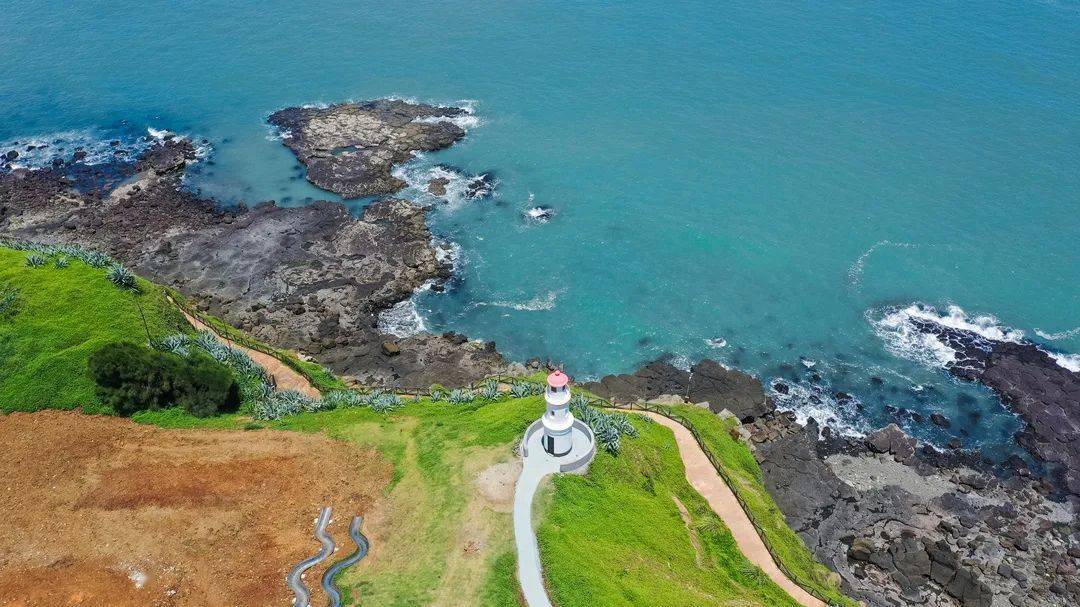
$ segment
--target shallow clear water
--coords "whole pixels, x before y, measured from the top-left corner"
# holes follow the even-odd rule
[[[552,356],[583,377],[626,371],[666,353],[688,361],[709,355],[767,378],[821,374],[821,382],[860,397],[866,408],[848,412],[848,422],[861,428],[886,421],[885,404],[951,415],[953,429],[987,445],[1004,444],[1017,423],[988,392],[954,383],[915,346],[904,359],[874,330],[883,308],[918,302],[996,316],[1003,325],[1060,337],[1045,343],[1064,352],[1080,352],[1080,296],[1080,4],[1010,0],[989,5],[846,2],[533,3],[385,2],[307,10],[283,0],[240,6],[227,2],[114,2],[65,8],[33,0],[6,7],[0,17],[0,141],[71,130],[143,131],[148,125],[207,138],[214,151],[188,184],[226,200],[275,200],[293,205],[331,196],[306,184],[291,155],[265,126],[265,115],[282,106],[396,95],[437,102],[472,100],[483,123],[458,147],[420,160],[498,176],[494,199],[441,207],[432,217],[435,230],[463,247],[460,279],[449,292],[418,297],[427,326],[495,340],[510,357]],[[558,215],[545,225],[524,220],[521,212],[533,205],[554,206]],[[917,434],[943,442],[949,434],[917,424]],[[817,414],[836,405],[826,398]]]

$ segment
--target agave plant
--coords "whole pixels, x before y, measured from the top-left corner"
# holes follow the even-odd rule
[[[116,286],[123,289],[135,289],[137,285],[136,277],[133,273],[120,263],[114,263],[107,268],[106,277]]]
[[[370,405],[373,411],[380,412],[389,412],[404,405],[400,398],[396,394],[388,393],[380,393],[373,401]]]
[[[449,397],[449,392],[443,389],[439,388],[433,388],[430,392],[430,397],[432,402],[440,402],[445,400]]]
[[[344,408],[361,406],[363,403],[361,395],[351,390],[337,390],[326,393],[323,398],[326,408]]]
[[[454,389],[449,394],[448,399],[451,404],[463,404],[472,402],[475,398],[475,394],[472,390],[464,389]]]
[[[500,395],[497,382],[493,381],[488,381],[481,387],[480,392],[481,397],[487,400],[493,401],[497,399]]]
[[[161,350],[185,357],[189,355],[188,344],[188,337],[182,334],[175,334],[166,337],[160,341],[158,345]]]
[[[39,253],[30,253],[26,258],[26,265],[30,267],[41,267],[45,265],[46,261],[45,256]]]
[[[279,392],[277,393],[272,393],[266,398],[256,401],[254,404],[252,413],[254,418],[260,420],[274,420],[298,413],[300,409],[300,404],[298,400],[293,398],[286,392]]]
[[[103,253],[96,251],[88,251],[81,259],[90,266],[101,268],[108,266],[113,263],[111,258]]]
[[[56,268],[67,268],[70,264],[70,259],[65,255],[60,255],[55,259],[54,264]]]
[[[574,393],[571,397],[569,403],[571,407],[577,408],[581,408],[589,406],[590,401],[588,397],[580,393]]]
[[[533,383],[529,382],[516,382],[511,386],[510,391],[515,398],[523,398],[534,393]]]
[[[13,286],[0,284],[0,319],[7,319],[15,315],[18,310],[19,304],[19,289]]]

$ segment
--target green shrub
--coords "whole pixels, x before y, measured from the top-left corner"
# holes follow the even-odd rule
[[[118,342],[105,345],[91,355],[88,362],[88,370],[96,385],[99,398],[121,415],[129,415],[140,410],[165,408],[177,404],[193,415],[201,417],[211,416],[221,410],[235,410],[239,403],[238,388],[229,370],[203,355],[186,359],[171,353],[156,351],[128,342]]]

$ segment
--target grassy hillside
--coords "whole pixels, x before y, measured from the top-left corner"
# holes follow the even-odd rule
[[[513,398],[505,394],[468,403],[413,401],[390,413],[379,413],[366,406],[343,407],[260,422],[235,414],[199,419],[179,409],[137,412],[135,420],[167,427],[277,429],[326,433],[332,437],[379,450],[395,467],[391,486],[364,526],[372,541],[372,555],[340,579],[352,605],[473,605],[504,607],[520,605],[510,516],[517,444],[526,427],[545,409],[540,397]],[[740,554],[725,526],[687,482],[672,434],[664,427],[635,418],[641,436],[623,439],[619,456],[601,451],[587,477],[556,477],[546,497],[538,536],[553,597],[561,607],[580,605],[789,605],[791,601]],[[141,343],[191,329],[158,287],[139,279],[140,291],[119,289],[105,277],[105,270],[72,258],[65,268],[51,260],[35,268],[25,263],[29,253],[0,248],[0,411],[84,407],[89,411],[101,411],[85,368],[89,355],[103,344],[120,340]],[[677,409],[694,423],[755,515],[780,559],[805,585],[841,604],[850,604],[828,583],[827,574],[787,525],[762,485],[760,469],[747,449],[728,436],[729,424],[698,408]],[[293,360],[330,389],[344,384],[317,365]],[[256,343],[217,319],[209,319],[237,341]],[[502,495],[492,495],[492,479],[501,480]]]
[[[118,288],[105,277],[106,270],[72,258],[68,267],[58,267],[52,258],[39,268],[27,265],[28,252],[0,248],[0,288],[17,293],[14,313],[0,320],[0,411],[85,407],[88,412],[103,411],[94,395],[94,386],[86,371],[87,360],[91,353],[106,343],[117,341],[147,343],[147,332],[155,338],[190,329],[177,310],[166,301],[159,289],[140,279],[141,293]],[[145,328],[139,308],[140,303],[145,317]]]
[[[800,586],[814,591],[836,605],[855,606],[856,602],[843,595],[831,580],[830,570],[817,561],[798,535],[788,526],[782,513],[764,486],[763,474],[753,455],[746,446],[731,437],[730,430],[736,421],[722,419],[706,410],[694,406],[685,405],[670,407],[675,412],[689,420],[697,430],[710,450],[718,456],[727,478],[732,479],[732,488],[752,512],[757,525],[783,567]]]
[[[326,433],[331,437],[375,448],[396,467],[389,491],[364,524],[372,543],[372,553],[360,566],[346,571],[339,582],[359,604],[390,606],[423,605],[480,605],[486,607],[519,606],[509,495],[505,501],[493,500],[478,488],[478,475],[510,466],[517,458],[515,446],[528,424],[542,413],[545,406],[539,397],[464,404],[434,403],[424,398],[390,414],[379,414],[364,406],[296,415],[278,421],[254,423],[235,415],[198,419],[178,410],[143,412],[132,416],[136,421],[174,427],[224,427],[271,428]]]
[[[556,476],[553,495],[546,500],[545,513],[538,535],[546,575],[554,602],[561,607],[604,605],[646,605],[662,607],[746,605],[768,607],[797,605],[787,594],[773,584],[763,572],[744,558],[727,528],[685,479],[683,465],[671,430],[636,417],[640,437],[625,441],[618,457],[600,451],[587,476]]]

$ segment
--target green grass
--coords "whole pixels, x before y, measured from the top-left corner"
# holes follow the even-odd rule
[[[731,488],[736,492],[752,513],[760,532],[765,536],[777,559],[799,585],[818,594],[832,604],[853,607],[858,604],[847,596],[830,580],[831,574],[829,569],[817,561],[801,539],[787,524],[783,514],[764,486],[763,474],[753,455],[745,445],[731,437],[730,431],[737,421],[722,419],[708,411],[694,406],[684,405],[669,408],[690,421],[711,451],[717,456],[728,478],[732,479]]]
[[[554,493],[547,505],[538,532],[541,556],[553,601],[561,607],[604,605],[645,605],[658,607],[723,606],[729,605],[792,606],[797,604],[742,555],[729,531],[702,498],[686,481],[684,470],[671,430],[634,418],[640,437],[623,441],[623,451],[616,457],[604,452],[598,453],[587,476],[555,476]],[[679,503],[686,509],[685,522]]]
[[[91,353],[104,344],[115,341],[147,342],[147,329],[154,339],[191,329],[180,314],[151,283],[138,279],[142,293],[119,289],[105,278],[105,268],[95,268],[73,258],[67,268],[57,268],[52,262],[37,268],[26,266],[27,252],[0,248],[0,283],[19,289],[18,310],[12,317],[0,320],[0,411],[32,411],[47,408],[69,409],[81,406],[88,412],[109,412],[96,399],[93,383],[87,374],[87,361]],[[138,303],[145,314],[146,329],[141,318]]]
[[[342,574],[341,580],[363,604],[395,606],[468,604],[495,607],[518,605],[510,512],[493,510],[476,491],[474,480],[479,471],[516,457],[514,450],[527,425],[542,413],[544,405],[539,397],[460,405],[422,400],[389,414],[378,414],[366,408],[352,408],[299,415],[274,422],[266,422],[266,427],[309,432],[326,432],[329,436],[375,449],[394,465],[393,477],[385,495],[380,529],[390,537],[372,541],[379,558]],[[464,549],[472,541],[482,547],[480,553],[470,554]]]

